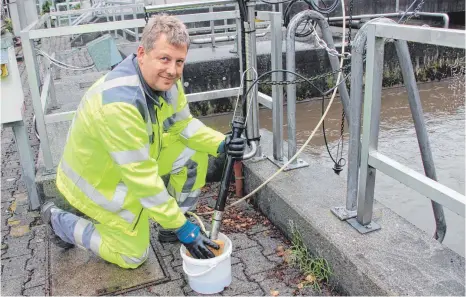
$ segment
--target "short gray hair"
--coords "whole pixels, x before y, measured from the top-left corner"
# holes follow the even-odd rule
[[[159,14],[150,18],[142,33],[141,44],[147,52],[150,52],[154,47],[156,41],[161,35],[165,34],[169,43],[176,46],[182,46],[186,45],[189,49],[190,41],[189,34],[185,25],[176,17],[165,14]]]

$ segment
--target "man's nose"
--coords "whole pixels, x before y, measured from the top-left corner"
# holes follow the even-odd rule
[[[175,76],[176,74],[176,63],[170,63],[170,64],[167,68],[166,72],[171,76]]]

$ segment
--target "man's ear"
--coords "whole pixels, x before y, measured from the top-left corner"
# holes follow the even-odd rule
[[[140,64],[142,61],[142,59],[145,54],[145,50],[143,46],[139,45],[137,51],[137,58]]]

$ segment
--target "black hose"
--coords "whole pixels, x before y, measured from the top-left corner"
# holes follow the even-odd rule
[[[324,1],[325,0],[320,0],[325,6],[325,8],[322,8],[317,5],[315,1],[320,1],[318,0],[304,0],[305,2],[311,6],[314,10],[319,12],[323,14],[329,14],[333,12],[337,7],[339,3],[339,1],[345,1],[343,0],[334,0],[334,2],[329,6],[328,7]]]

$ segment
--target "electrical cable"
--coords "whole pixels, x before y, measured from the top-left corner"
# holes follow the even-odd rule
[[[48,59],[49,59],[50,62],[59,67],[62,68],[70,70],[78,71],[78,70],[82,71],[91,69],[93,68],[95,64],[94,63],[90,65],[82,66],[76,66],[67,64],[63,62],[59,61],[40,49],[36,49],[37,53]]]
[[[231,204],[225,208],[225,210],[229,208],[242,202],[251,197],[266,185],[283,171],[300,155],[306,147],[314,136],[317,130],[320,126],[327,115],[331,107],[336,96],[337,88],[335,87],[332,95],[328,105],[324,113],[315,127],[311,134],[299,150],[278,170],[265,181],[255,189],[244,197]],[[345,19],[345,8],[344,1],[341,1],[343,19]],[[342,71],[339,71],[337,79],[337,86],[342,82],[340,80],[342,75]],[[346,28],[346,22],[343,22],[343,35],[342,39],[345,40]],[[344,54],[340,58],[340,68],[344,67],[343,66],[344,60]],[[213,211],[209,211],[211,212],[198,213],[198,215],[209,215],[213,214]],[[254,84],[255,85],[264,74],[263,74],[252,84],[248,91],[249,92]],[[343,41],[341,50],[343,54],[345,49],[345,44]],[[309,83],[313,85],[307,78],[301,77]]]
[[[315,10],[323,14],[329,14],[333,12],[336,8],[338,5],[338,3],[339,1],[344,2],[344,0],[336,0],[329,6],[327,6],[325,2],[321,0],[320,0],[323,4],[324,3],[325,8],[323,8],[317,5],[316,1],[319,2],[319,0],[304,0],[307,4],[308,4]]]

